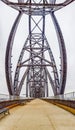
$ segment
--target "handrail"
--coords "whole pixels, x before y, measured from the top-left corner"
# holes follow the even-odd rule
[[[48,97],[50,99],[54,99],[67,100],[75,100],[75,92],[69,92],[71,93],[67,93],[60,95],[59,95]]]
[[[0,102],[3,101],[7,101],[12,100],[10,101],[15,100],[28,99],[33,99],[31,98],[27,98],[24,96],[14,96],[6,94],[0,94]]]
[[[47,97],[44,98],[50,99],[54,99],[67,100],[75,100],[75,92],[68,92],[70,93],[67,93],[60,95]],[[34,99],[30,97],[31,98],[26,98],[26,97],[22,95],[23,96],[13,96],[5,94],[0,94],[0,101],[14,100],[27,99]]]

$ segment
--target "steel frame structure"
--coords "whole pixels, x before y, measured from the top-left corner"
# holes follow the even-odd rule
[[[10,95],[20,95],[20,94],[22,87],[23,84],[26,78],[26,96],[29,97],[48,97],[48,88],[49,90],[48,83],[48,78],[49,80],[51,85],[54,93],[54,95],[63,94],[64,92],[66,82],[67,68],[67,61],[65,45],[62,33],[54,12],[60,9],[61,9],[69,4],[75,0],[66,0],[65,2],[57,4],[56,1],[57,0],[50,1],[52,0],[37,0],[37,3],[36,0],[19,0],[15,3],[7,0],[0,0],[11,7],[15,9],[19,12],[14,23],[10,33],[7,45],[5,61],[5,65],[6,77],[8,88]],[[19,57],[16,68],[15,72],[14,81],[12,81],[12,67],[11,62],[12,52],[14,41],[15,36],[16,34],[17,28],[21,18],[24,13],[28,15],[29,19],[29,34],[25,42]],[[45,22],[46,18],[44,17],[48,14],[50,14],[52,18],[55,28],[58,40],[58,42],[60,51],[61,63],[60,74],[59,76],[58,72],[54,57],[49,44],[45,35]],[[20,81],[20,83],[18,82],[20,73],[22,67],[26,67],[26,69],[24,72]],[[24,53],[27,52],[29,53],[29,57],[23,61]],[[46,51],[49,55],[50,59],[46,59],[45,57],[45,53]],[[49,67],[51,68],[53,72],[53,76],[52,77],[48,68]],[[36,22],[35,17],[40,19]],[[40,21],[42,23],[40,27],[39,25]],[[34,22],[34,26],[32,26],[32,22]],[[38,29],[38,31],[34,31],[36,30],[37,27]]]

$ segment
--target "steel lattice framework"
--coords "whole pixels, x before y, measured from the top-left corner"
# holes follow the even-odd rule
[[[48,80],[49,80],[53,90],[54,94],[54,95],[63,94],[64,92],[66,82],[67,68],[67,62],[65,45],[62,33],[54,12],[60,9],[61,9],[69,4],[75,0],[67,0],[63,2],[58,4],[56,1],[57,0],[18,0],[17,2],[13,2],[6,0],[0,0],[11,7],[15,9],[19,12],[14,23],[10,33],[7,45],[6,54],[5,61],[6,59],[5,67],[6,73],[6,77],[8,88],[10,95],[20,95],[21,90],[24,82],[26,78],[26,96],[35,97],[48,97],[48,91],[49,87]],[[12,81],[12,67],[11,62],[13,43],[14,45],[14,40],[18,26],[18,25],[23,14],[27,14],[29,18],[29,34],[26,40],[22,49],[17,63],[14,77],[14,81]],[[47,15],[50,14],[54,24],[58,40],[58,42],[60,53],[60,57],[61,62],[60,75],[58,73],[57,67],[55,61],[51,48],[47,39],[45,35],[45,27],[46,15]],[[20,73],[22,67],[24,67],[26,68],[21,77],[20,82],[18,82]],[[27,59],[23,59],[25,51],[29,53],[29,57]],[[50,59],[45,58],[45,52],[47,52],[50,58]],[[53,76],[51,76],[51,74],[48,68],[49,67],[50,67],[53,73]],[[38,22],[35,19],[35,17],[39,19]],[[42,26],[39,25],[40,21]],[[34,23],[34,26],[32,26],[32,23]],[[38,31],[35,29],[38,28]]]

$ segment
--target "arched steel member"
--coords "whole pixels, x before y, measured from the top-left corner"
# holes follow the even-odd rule
[[[60,94],[63,94],[64,92],[66,81],[67,67],[67,63],[66,52],[64,40],[62,34],[60,27],[54,14],[55,13],[51,13],[51,14],[54,24],[56,30],[57,38],[58,36],[58,41],[60,49],[61,61],[61,65],[60,78]]]
[[[44,48],[43,52],[49,51],[48,52],[50,56],[51,61],[50,66],[54,67],[53,68],[55,83],[56,84],[55,86],[51,77],[48,73],[48,71],[46,67],[45,68],[44,70],[46,71],[45,74],[46,72],[46,76],[47,74],[50,80],[50,82],[52,86],[53,91],[56,96],[57,92],[59,93],[59,79],[56,66],[55,63],[55,61],[50,47],[48,42],[46,38],[44,39],[46,43],[47,44],[42,47]],[[18,87],[18,90],[16,91],[17,93],[15,94],[19,95],[20,93],[20,91],[22,87],[22,86],[23,85],[18,86],[18,84],[20,70],[20,66],[26,66],[26,64],[23,65],[22,60],[23,56],[25,51],[30,51],[29,45],[26,43],[28,43],[28,39],[31,39],[29,38],[28,37],[24,45],[22,50],[18,61],[17,66],[15,73],[14,84],[14,86],[17,90],[17,85]],[[38,54],[38,56],[32,51],[32,54],[36,57],[39,57],[39,55],[41,52]],[[23,84],[23,83],[25,79],[23,75],[22,79],[24,80],[21,80],[22,85]],[[35,72],[34,74],[36,78],[36,75],[40,74],[39,75],[41,74],[37,72],[38,73]],[[31,61],[29,60],[33,57],[29,58],[28,60],[24,61],[24,63],[28,61]],[[48,61],[47,60],[43,58],[44,62],[50,62]],[[36,66],[39,66],[38,71],[40,68],[40,64],[36,64]],[[28,67],[28,71],[31,71],[30,67],[29,69]],[[33,68],[36,70],[35,66],[35,64]],[[41,47],[36,49],[38,49],[38,50],[42,48]],[[28,66],[31,66],[29,63]],[[45,66],[45,64],[41,65],[44,66]],[[37,79],[36,82],[38,82]],[[28,96],[28,91],[27,94]],[[35,49],[37,48],[33,48]],[[42,60],[42,57],[41,58]],[[47,67],[47,64],[46,65]]]
[[[27,86],[26,93],[28,97],[28,94],[33,97],[44,97],[45,95],[48,96],[48,85],[47,81],[49,77],[49,79],[51,83],[54,94],[55,95],[64,93],[65,86],[66,80],[67,67],[66,58],[66,51],[63,37],[58,23],[56,18],[54,14],[54,12],[66,6],[75,0],[67,0],[64,2],[59,4],[55,3],[55,1],[50,0],[50,2],[43,0],[41,3],[40,0],[37,4],[34,0],[33,2],[30,0],[25,2],[22,0],[18,0],[18,2],[16,3],[6,0],[0,0],[2,1],[13,8],[19,11],[19,13],[15,21],[11,31],[10,34],[7,46],[6,55],[6,76],[9,92],[12,95],[19,95],[24,81],[27,75]],[[12,49],[16,31],[17,29],[18,24],[22,15],[22,13],[25,13],[29,15],[29,35],[25,43],[20,55],[16,69],[15,74],[14,80],[14,84],[12,83],[11,64]],[[49,14],[49,12],[53,20],[57,35],[59,44],[61,61],[61,67],[60,82],[55,62],[52,52],[45,36],[45,15]],[[23,75],[19,84],[18,83],[20,68],[24,66],[27,66],[27,68]],[[25,51],[27,51],[31,54],[30,55],[29,59],[22,61],[23,57]],[[35,20],[34,21],[33,15],[39,16],[38,15],[42,16],[42,17],[37,24]],[[50,57],[50,61],[45,59],[44,51],[48,51]],[[46,68],[49,66],[52,68],[53,72],[54,79],[52,78],[50,73],[48,69]],[[40,32],[39,34],[37,33],[34,34],[34,30],[36,26],[39,28]],[[33,20],[35,24],[35,26],[33,29],[31,26],[31,20]],[[42,30],[38,25],[41,20],[43,25]],[[35,44],[39,45],[36,48],[40,51],[35,51]],[[42,46],[40,46],[39,38],[41,41]],[[37,95],[37,92],[41,93],[39,94],[41,95]],[[29,46],[28,44],[28,40],[30,41]],[[35,40],[35,39],[37,39],[36,43]],[[43,81],[40,79],[43,78]],[[34,44],[33,42],[34,39]],[[36,79],[38,78],[39,80]],[[42,87],[39,87],[40,86]]]
[[[11,71],[12,66],[11,61],[12,53],[12,49],[14,41],[16,31],[20,20],[22,15],[22,11],[21,13],[20,11],[14,23],[11,31],[9,37],[7,45],[6,55],[5,60],[5,65],[6,77],[8,88],[10,95],[14,95],[14,89],[12,81],[12,69]]]

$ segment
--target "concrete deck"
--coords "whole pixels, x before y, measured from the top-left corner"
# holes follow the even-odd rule
[[[19,106],[14,108],[10,110],[10,115],[9,115],[5,117],[0,120],[0,130],[75,130],[75,116],[68,112],[56,106],[46,102],[39,99],[36,99],[32,101],[23,106]]]

